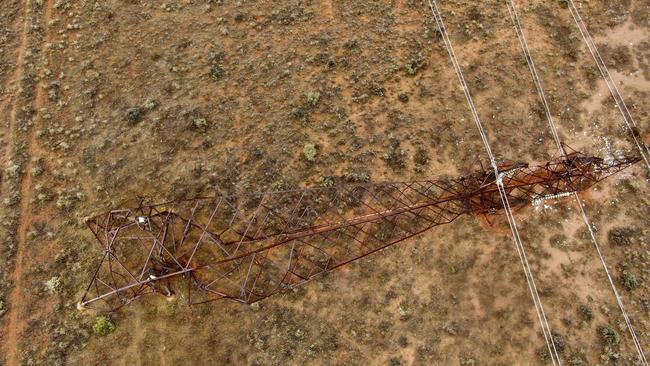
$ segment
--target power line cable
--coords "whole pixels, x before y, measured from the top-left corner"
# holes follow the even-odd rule
[[[648,157],[650,150],[641,142],[637,136],[638,132],[637,126],[621,94],[612,78],[610,73],[597,48],[593,39],[579,13],[573,1],[574,0],[567,0],[568,7],[576,24],[577,25],[584,40],[613,98],[638,149],[649,171],[650,171],[650,160]]]
[[[538,93],[543,104],[552,134],[560,152],[566,156],[566,152],[560,139],[557,130],[549,105],[546,98],[542,84],[524,33],[514,0],[509,0],[508,9],[512,20],[521,46],[526,58],[527,63],[529,68]],[[576,192],[572,192],[580,208],[583,220],[588,229],[590,235],[617,301],[619,307],[622,313],[638,353],[639,358],[643,365],[647,366],[648,364],[642,348],[628,315],[618,291],[613,280],[595,235],[591,224],[585,211],[584,204]]]
[[[561,361],[553,340],[553,335],[550,329],[543,307],[527,257],[507,196],[507,193],[503,184],[503,173],[500,172],[478,113],[461,68],[447,32],[442,15],[435,0],[428,0],[433,14],[439,28],[442,37],[469,106],[474,120],[495,173],[502,203],[505,209],[508,220],[519,257],[522,264],[527,282],[536,310],[542,329],[543,333],[553,365],[561,365]]]

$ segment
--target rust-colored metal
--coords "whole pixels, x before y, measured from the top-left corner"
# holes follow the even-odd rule
[[[523,163],[501,165],[498,179],[494,173],[483,170],[455,180],[422,181],[360,184],[258,193],[237,196],[203,197],[154,205],[143,205],[130,209],[114,210],[86,221],[102,248],[99,264],[80,302],[81,306],[102,303],[114,310],[147,293],[176,294],[193,304],[225,298],[245,303],[253,303],[283,290],[303,284],[321,275],[437,226],[449,223],[462,215],[498,214],[503,208],[496,181],[501,178],[511,207],[519,207],[546,196],[583,190],[640,160],[636,157],[603,159],[572,153],[541,166],[530,167]]]

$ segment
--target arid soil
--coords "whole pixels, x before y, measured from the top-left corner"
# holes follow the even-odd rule
[[[487,156],[426,0],[142,1],[2,0],[0,8],[0,365],[173,365],[182,364],[251,365],[523,365],[551,364],[509,228],[504,217],[459,219],[330,274],[295,291],[278,295],[251,307],[225,301],[190,308],[180,299],[146,298],[109,315],[117,329],[104,337],[92,331],[98,312],[75,308],[101,252],[83,219],[147,195],[153,202],[204,194],[228,194],[347,182],[440,178],[467,173]],[[566,365],[636,365],[636,352],[576,202],[570,197],[519,210],[515,214],[557,347]],[[439,1],[447,27],[498,161],[544,162],[558,155],[504,1]],[[639,153],[563,1],[520,0],[519,12],[563,142],[591,156]],[[650,208],[647,168],[639,164],[581,194],[602,250],[645,351],[650,350]],[[576,2],[637,123],[642,141],[650,144],[650,0],[585,0]]]

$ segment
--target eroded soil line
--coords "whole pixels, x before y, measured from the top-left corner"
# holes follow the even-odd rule
[[[16,232],[16,248],[14,264],[10,277],[13,284],[13,290],[10,295],[9,304],[3,342],[5,350],[7,366],[20,365],[20,342],[25,326],[27,316],[24,312],[27,307],[22,280],[24,269],[24,262],[27,233],[32,223],[30,203],[32,196],[32,158],[37,152],[34,130],[34,126],[22,125],[28,122],[18,115],[20,111],[26,107],[36,111],[31,117],[31,121],[37,121],[40,116],[40,110],[45,106],[46,100],[42,83],[42,74],[34,84],[30,86],[25,70],[26,61],[25,56],[30,47],[38,49],[38,58],[32,61],[39,66],[45,58],[43,43],[48,40],[47,26],[53,11],[53,4],[51,0],[45,2],[41,18],[39,19],[40,12],[30,0],[26,0],[24,4],[24,27],[20,47],[16,78],[20,83],[20,90],[16,93],[21,93],[27,88],[32,88],[32,100],[24,100],[18,96],[14,97],[13,106],[10,115],[11,136],[15,139],[13,150],[11,154],[14,158],[21,155],[16,142],[24,141],[23,148],[27,155],[23,156],[22,177],[19,182],[20,202],[18,206],[18,226]],[[40,24],[45,33],[42,38],[38,33],[32,33],[34,23]]]

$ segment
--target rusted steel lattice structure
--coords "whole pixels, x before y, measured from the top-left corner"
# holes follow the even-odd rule
[[[455,180],[423,181],[367,184],[351,184],[329,187],[258,193],[237,196],[205,197],[129,209],[114,210],[86,221],[103,250],[99,264],[80,302],[80,306],[103,303],[113,310],[146,293],[179,294],[192,304],[225,298],[245,303],[255,302],[283,290],[300,285],[318,276],[440,225],[449,223],[462,215],[485,215],[499,213],[503,208],[496,181],[501,178],[511,207],[520,207],[538,199],[563,193],[580,191],[637,162],[638,158],[615,158],[607,160],[573,153],[541,166],[530,167],[523,163],[501,165],[499,178],[491,171],[481,171]]]

